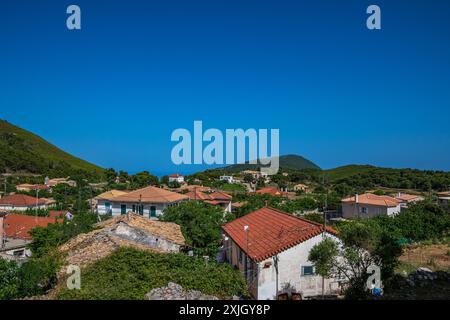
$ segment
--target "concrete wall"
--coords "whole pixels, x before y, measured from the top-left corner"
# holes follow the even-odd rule
[[[149,247],[156,248],[162,250],[166,252],[180,252],[180,245],[174,243],[162,237],[161,237],[146,233],[138,229],[129,226],[123,223],[121,223],[114,229],[111,232],[115,235],[121,238],[142,244]]]
[[[387,215],[391,216],[396,214],[400,212],[400,204],[395,207],[378,206],[366,204],[358,203],[359,204],[351,203],[342,203],[342,208],[343,218],[354,218],[352,217],[369,218],[374,217],[380,215]],[[362,212],[366,209],[366,213]]]

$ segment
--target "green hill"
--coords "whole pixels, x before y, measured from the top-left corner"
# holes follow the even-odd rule
[[[330,181],[333,181],[341,179],[350,177],[354,175],[363,174],[367,174],[375,170],[383,169],[385,168],[381,168],[369,165],[347,165],[335,168],[326,170],[324,170],[324,173],[327,174]],[[390,170],[397,170],[395,169],[386,169],[387,171]]]
[[[297,155],[284,155],[279,157],[279,164],[280,168],[287,169],[297,170],[310,169],[319,169],[321,168],[311,161],[301,156]],[[225,167],[219,169],[231,172],[239,172],[243,170],[257,170],[262,166],[259,164],[252,164],[246,163],[244,164],[238,164]]]
[[[30,132],[13,125],[4,120],[0,120],[0,172],[25,173],[43,174],[55,177],[58,176],[68,176],[76,174],[81,174],[90,177],[98,177],[103,175],[103,169],[97,166],[69,154],[60,149],[38,136]]]

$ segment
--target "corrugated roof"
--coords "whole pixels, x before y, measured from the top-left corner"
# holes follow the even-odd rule
[[[225,232],[249,257],[256,261],[261,261],[282,252],[323,232],[323,225],[302,218],[296,217],[288,213],[269,207],[264,207],[228,223],[222,227]],[[247,234],[243,227],[247,225],[249,227],[248,236],[247,242]],[[331,228],[327,228],[327,232],[334,234],[337,233]]]

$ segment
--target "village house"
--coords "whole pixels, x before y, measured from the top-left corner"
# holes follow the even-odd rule
[[[97,214],[103,215],[112,214],[112,210],[111,203],[112,199],[118,196],[128,193],[128,191],[116,190],[113,189],[100,194],[91,200],[91,204]]]
[[[268,186],[270,187],[265,187],[255,192],[257,194],[262,194],[260,195],[266,194],[274,196],[287,196],[288,194],[287,192],[279,190],[277,187],[272,187]]]
[[[293,188],[294,191],[296,192],[300,192],[309,193],[309,191],[310,191],[308,186],[304,184],[300,183],[298,184],[296,184]]]
[[[188,196],[173,192],[157,187],[149,186],[144,188],[132,191],[106,199],[97,199],[97,210],[99,214],[112,214],[112,216],[117,216],[124,215],[130,211],[148,218],[156,218],[163,214],[164,209],[171,206],[179,204],[181,202],[189,200]]]
[[[219,179],[221,181],[226,181],[228,183],[235,183],[235,181],[233,177],[234,176],[226,175],[222,175],[224,176],[220,176]]]
[[[40,217],[17,214],[10,214],[6,212],[0,212],[0,258],[11,260],[24,260],[31,256],[31,252],[26,246],[32,242],[32,238],[29,231],[38,226],[45,227],[49,224],[58,221],[54,218],[46,217]]]
[[[400,201],[400,205],[401,209],[407,208],[409,204],[411,204],[425,200],[423,199],[425,198],[419,195],[415,195],[403,193],[398,192],[395,198]]]
[[[250,175],[256,180],[260,178],[267,178],[268,176],[269,175],[265,172],[252,170],[244,170],[239,173],[243,176],[248,175]]]
[[[190,200],[197,201],[202,201],[209,204],[214,205],[220,206],[225,212],[232,212],[232,196],[225,193],[219,191],[207,192],[195,189],[186,193]]]
[[[68,177],[66,178],[57,178],[49,179],[47,176],[45,179],[45,185],[52,187],[56,186],[60,184],[66,184],[71,187],[76,187],[77,185],[76,181],[72,180],[71,181]]]
[[[395,215],[399,213],[401,209],[400,205],[401,201],[395,198],[388,196],[381,196],[369,193],[359,195],[357,194],[354,196],[347,198],[341,200],[342,206],[342,214],[343,218],[353,218],[357,217],[364,218],[369,218],[374,217],[380,215],[386,215],[391,216]]]
[[[0,210],[11,211],[25,211],[29,209],[47,209],[52,207],[55,205],[55,201],[51,199],[41,198],[37,198],[22,194],[13,194],[4,197],[0,199]]]
[[[182,184],[186,181],[184,181],[184,176],[180,174],[172,174],[168,176],[168,182],[170,183],[168,184],[177,182],[176,183]]]
[[[45,185],[31,184],[20,184],[16,186],[16,190],[18,191],[29,192],[35,190],[48,190],[49,188],[49,187]]]
[[[447,192],[441,192],[437,194],[438,198],[438,204],[445,210],[450,212],[450,191],[445,191]]]
[[[222,227],[224,235],[224,260],[243,273],[252,297],[259,300],[274,299],[284,286],[288,284],[304,297],[316,296],[322,293],[322,278],[316,274],[315,267],[308,259],[311,248],[327,237],[339,241],[334,230],[330,228],[324,229],[323,225],[268,207],[264,207],[226,224]],[[339,292],[341,283],[336,279],[325,279],[324,284],[325,294],[333,294]]]

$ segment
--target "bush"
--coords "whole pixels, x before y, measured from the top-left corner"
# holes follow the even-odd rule
[[[73,220],[65,220],[63,222],[59,223],[50,224],[45,227],[36,227],[30,231],[33,241],[29,246],[33,254],[38,257],[45,255],[48,252],[63,244],[71,238],[81,233],[86,233],[93,230],[93,226],[97,221],[97,216],[90,213],[81,213],[74,216]]]
[[[221,241],[221,226],[223,222],[224,210],[219,207],[206,204],[202,202],[192,201],[182,203],[177,206],[173,206],[165,209],[164,214],[161,218],[162,221],[173,222],[179,225],[186,240],[186,243],[196,248],[202,249],[202,254],[216,255],[215,254]]]
[[[129,299],[144,299],[146,293],[155,288],[166,286],[168,282],[174,282],[180,284],[183,288],[198,290],[206,294],[215,295],[222,298],[230,297],[234,295],[247,295],[246,284],[241,274],[226,264],[218,264],[214,262],[207,262],[201,258],[172,253],[157,253],[129,248],[121,248],[109,256],[82,270],[81,285],[81,290],[72,290],[64,289],[58,294],[57,299],[104,299],[108,300]]]
[[[7,300],[17,298],[19,295],[20,284],[19,283],[19,267],[16,263],[12,261],[8,261],[0,258],[0,300]]]

